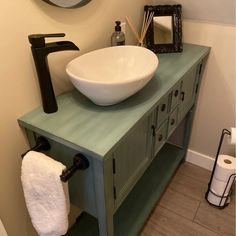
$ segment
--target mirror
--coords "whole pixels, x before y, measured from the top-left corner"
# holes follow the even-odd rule
[[[50,3],[48,4],[64,8],[75,8],[80,7],[85,5],[92,0],[42,0],[45,2]]]
[[[147,5],[144,7],[144,11],[149,12],[155,12],[152,20],[147,31],[146,38],[146,43],[147,47],[156,53],[182,52],[183,49],[182,44],[182,34],[181,11],[181,5],[161,5],[151,6]]]
[[[168,44],[173,43],[173,33],[172,24],[172,20],[171,16],[160,16],[156,17],[153,17],[154,33],[154,44]]]

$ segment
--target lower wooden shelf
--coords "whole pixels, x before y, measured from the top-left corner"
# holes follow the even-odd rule
[[[177,167],[183,159],[185,154],[184,150],[180,148],[170,144],[165,144],[157,155],[152,162],[149,167],[117,211],[114,216],[114,236],[122,236],[126,235],[133,236],[137,236],[142,227],[147,219],[150,213],[161,196],[168,184]],[[85,213],[84,213],[78,222],[71,228],[67,234],[67,236],[74,236],[78,235],[89,236],[99,236],[98,222],[97,219]]]

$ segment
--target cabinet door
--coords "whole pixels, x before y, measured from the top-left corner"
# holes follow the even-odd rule
[[[132,132],[121,142],[113,154],[113,160],[114,184],[115,206],[117,208],[131,190],[139,178],[141,177],[148,165],[151,160],[152,131],[153,114],[151,114],[138,124],[134,128]]]
[[[182,80],[181,89],[180,100],[180,104],[179,108],[180,112],[186,113],[191,107],[193,105],[194,99],[195,82],[196,78],[197,70],[197,66],[195,66],[185,74]]]

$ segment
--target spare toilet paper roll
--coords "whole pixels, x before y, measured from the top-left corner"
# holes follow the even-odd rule
[[[227,198],[226,196],[221,199],[221,197],[219,197],[215,195],[214,196],[214,192],[216,194],[212,189],[212,192],[209,191],[207,198],[209,202],[216,206],[224,206],[227,200],[227,204],[228,203],[230,202],[230,198],[229,197]]]
[[[232,156],[226,155],[219,155],[218,158],[216,166],[214,173],[214,177],[218,180],[222,181],[223,182],[227,182],[229,178],[231,175],[236,173],[236,158]]]
[[[229,143],[232,144],[236,144],[236,128],[232,127],[230,130],[231,134],[229,137]]]
[[[224,194],[224,196],[227,196],[228,195],[231,188],[232,184],[234,180],[234,178],[232,177],[229,182],[227,186],[227,181],[225,182],[219,180],[214,177],[213,177],[210,188],[211,190],[212,191],[218,195],[221,196]]]

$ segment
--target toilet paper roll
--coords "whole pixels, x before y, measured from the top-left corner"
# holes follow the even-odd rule
[[[222,181],[223,182],[227,182],[229,178],[231,175],[236,173],[236,158],[232,156],[226,155],[219,155],[218,158],[216,166],[214,173],[214,177],[218,180]]]
[[[230,198],[224,197],[221,201],[221,197],[219,197],[213,194],[214,192],[215,191],[210,192],[210,190],[207,197],[207,200],[211,203],[216,206],[224,206],[226,202],[227,203],[230,203]]]
[[[231,134],[229,137],[229,143],[232,144],[236,144],[236,128],[232,127],[230,130]]]
[[[224,194],[224,196],[227,196],[228,195],[231,188],[232,184],[234,180],[234,179],[235,178],[231,177],[229,182],[228,185],[227,184],[227,182],[224,182],[219,180],[214,177],[213,177],[210,188],[211,190],[212,191],[218,195],[221,196]],[[227,186],[227,188],[225,187]],[[226,188],[226,190],[224,189]],[[224,191],[225,190],[225,193]]]

